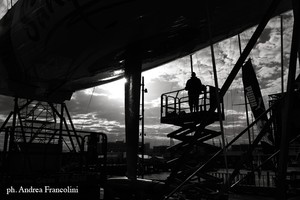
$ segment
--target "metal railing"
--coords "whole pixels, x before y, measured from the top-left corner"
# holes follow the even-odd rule
[[[242,172],[235,177],[233,181],[234,182],[238,182],[239,180],[243,180],[236,185],[240,186],[244,186],[263,187],[275,187],[275,180],[276,176],[274,172],[270,171],[263,171],[261,172],[254,172],[251,176],[250,173],[252,172]],[[221,179],[224,183],[226,181],[227,173],[225,172],[211,172],[209,174]]]
[[[178,116],[185,113],[189,113],[190,112],[189,103],[189,98],[187,92],[183,89],[179,90],[177,90],[165,93],[161,95],[161,118],[168,117],[173,117]],[[208,85],[206,87],[205,85],[205,90],[200,92],[199,99],[199,106],[198,110],[201,111],[208,111],[210,107],[212,101],[216,101],[215,87]],[[221,101],[221,107],[222,111],[224,110],[223,103],[223,101]]]
[[[32,131],[26,131],[19,129],[21,128],[16,126],[13,133],[11,127],[6,127],[5,132],[4,143],[1,158],[2,168],[6,171],[11,171],[17,173],[21,172],[22,168],[26,169],[33,163],[45,162],[44,167],[48,169],[46,165],[56,159],[62,158],[60,165],[61,169],[69,164],[68,159],[74,161],[74,158],[78,164],[78,169],[83,170],[88,170],[92,165],[92,169],[105,171],[107,159],[107,135],[103,133],[77,130],[78,135],[74,135],[73,130],[65,130],[46,128],[37,135],[32,135]],[[22,166],[19,169],[16,165],[13,169],[9,169],[8,163],[17,163]],[[80,143],[72,148],[72,141],[78,138]],[[23,141],[22,133],[23,131],[26,138],[30,138],[27,142]]]

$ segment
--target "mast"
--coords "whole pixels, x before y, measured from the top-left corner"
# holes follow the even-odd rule
[[[284,60],[283,55],[283,17],[281,14],[280,19],[280,26],[281,32],[280,30],[281,34],[281,91],[283,95],[284,92],[284,62],[283,58]]]
[[[214,51],[212,36],[211,15],[210,17],[210,15],[208,6],[206,7],[208,23],[209,39],[211,54],[213,69],[214,78],[215,86],[215,91],[217,103],[217,106],[216,106],[218,113],[219,117],[219,121],[221,132],[221,136],[223,145],[222,148],[223,148],[224,160],[226,171],[226,182],[229,176],[228,166],[227,155],[227,149],[224,147],[226,146],[225,139],[223,123],[222,118],[220,103],[221,103],[220,97],[221,97],[219,90],[217,73],[216,66]]]
[[[192,54],[190,54],[190,58],[191,70],[191,74],[193,71],[193,63]]]
[[[245,106],[246,116],[247,126],[248,128],[250,123],[249,123],[248,108],[246,93],[245,88],[243,88],[244,90],[244,96]],[[238,41],[240,53],[241,56],[242,53],[241,42],[240,38],[240,34],[238,34]],[[249,146],[251,143],[251,136],[250,129],[248,129],[248,136]]]

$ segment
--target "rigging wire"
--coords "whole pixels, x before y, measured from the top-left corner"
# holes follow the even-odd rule
[[[177,66],[174,68],[176,68],[175,75],[177,77],[183,76],[185,75],[182,75],[186,73],[182,73],[185,71],[181,69],[186,67],[184,66],[186,65],[180,66],[175,65]],[[173,91],[174,89],[174,85],[175,83],[176,82],[172,81],[169,88],[169,91]],[[179,88],[179,89],[183,89],[185,86],[185,80],[183,77],[182,82],[182,84],[183,88]],[[178,94],[182,96],[179,97],[185,96],[185,91],[181,92]],[[178,81],[177,83],[177,88],[175,88],[177,91],[178,89],[178,85],[180,85]],[[181,59],[183,59],[182,57]],[[180,81],[180,78],[179,79]]]
[[[173,91],[174,83],[172,80],[170,86],[169,91]],[[178,67],[175,74],[177,75]]]
[[[229,38],[229,50],[227,58],[228,56],[228,58],[232,58],[233,57],[232,50],[232,38]],[[229,100],[229,95],[227,92],[226,95],[226,109],[224,109],[225,111],[225,116],[228,116]],[[228,126],[228,120],[225,120],[224,123],[225,124]],[[230,92],[230,95],[232,95],[232,92],[230,88],[228,92]],[[225,129],[224,130],[225,132]]]
[[[232,115],[232,132],[234,135],[235,136],[234,128],[235,126],[235,121],[233,113]],[[233,91],[231,89],[230,93],[231,97],[230,95],[231,99],[231,108],[233,111],[233,93],[232,95]]]
[[[92,100],[95,90],[96,87],[93,87],[93,90],[91,95],[86,109],[86,113],[88,113],[90,105],[92,101]],[[84,124],[85,126],[85,120],[82,122],[81,129],[82,131]]]

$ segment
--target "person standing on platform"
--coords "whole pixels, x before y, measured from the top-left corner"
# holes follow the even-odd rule
[[[201,80],[197,77],[195,72],[192,72],[191,77],[187,82],[186,85],[185,90],[187,90],[188,91],[189,101],[190,112],[198,112],[199,110],[199,96],[201,92],[203,86],[202,85]]]

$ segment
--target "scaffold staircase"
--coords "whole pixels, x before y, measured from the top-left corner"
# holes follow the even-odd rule
[[[170,138],[178,140],[180,142],[168,148],[173,158],[167,162],[171,167],[172,171],[166,182],[171,190],[181,187],[177,192],[173,194],[173,198],[193,199],[202,197],[208,199],[216,194],[219,189],[219,183],[223,182],[223,179],[218,178],[207,173],[215,169],[215,166],[210,166],[200,172],[195,172],[199,167],[209,159],[209,156],[215,154],[220,148],[209,144],[205,142],[221,135],[220,131],[213,130],[207,127],[209,125],[220,120],[224,120],[224,109],[222,100],[220,104],[221,111],[220,115],[216,110],[212,115],[214,115],[207,120],[209,109],[212,103],[216,103],[216,91],[214,86],[206,86],[204,91],[199,95],[199,112],[190,113],[189,110],[187,93],[182,90],[175,91],[166,93],[161,96],[161,123],[173,124],[181,127],[167,135]],[[200,126],[204,126],[205,128],[201,130]]]
[[[260,185],[257,185],[258,178],[263,166],[270,166],[275,167],[273,170],[277,171],[276,167],[278,164],[278,156],[280,149],[278,145],[279,139],[281,122],[280,117],[282,116],[281,112],[284,101],[284,95],[280,94],[274,94],[269,96],[270,100],[270,105],[268,109],[250,124],[227,144],[220,148],[204,143],[210,139],[219,136],[221,132],[208,129],[206,126],[204,118],[198,123],[191,123],[183,125],[182,127],[168,134],[168,137],[181,141],[169,148],[173,157],[168,163],[172,166],[172,170],[166,181],[169,190],[162,199],[195,199],[224,200],[228,199],[228,191],[239,190],[242,188],[260,188]],[[232,171],[228,172],[226,177],[217,176],[217,170],[224,167],[222,164],[222,158],[224,151],[231,147],[234,143],[260,120],[269,115],[263,127],[255,137],[246,150],[242,153],[240,158],[234,165]],[[262,141],[264,141],[267,134],[273,132],[276,140],[274,144],[267,147],[262,147],[264,151],[268,149],[269,152],[259,165],[253,165],[252,161],[253,157],[253,153]],[[291,134],[289,138],[289,145],[294,145],[299,143],[299,126],[293,123]],[[294,121],[299,121],[299,108],[298,104],[293,104],[293,111]],[[244,168],[246,164],[249,167],[247,175],[243,175],[239,172]],[[298,103],[299,97],[299,90],[293,94],[294,101]],[[275,193],[275,187],[268,187],[266,192],[270,193],[270,195]],[[291,195],[296,195],[298,194],[291,183]],[[270,181],[270,177],[267,177],[267,182]]]

